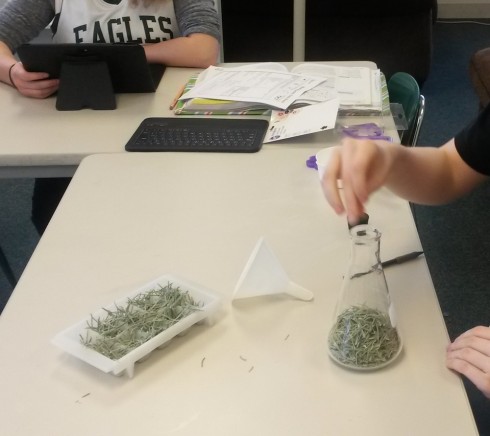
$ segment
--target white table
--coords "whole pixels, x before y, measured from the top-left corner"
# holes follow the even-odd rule
[[[23,435],[187,435],[191,436],[312,435],[467,435],[478,434],[460,377],[445,368],[445,352],[448,336],[424,257],[386,270],[386,276],[396,310],[405,348],[397,361],[380,372],[352,372],[339,367],[327,357],[326,339],[347,262],[350,244],[345,217],[336,217],[323,198],[316,172],[306,167],[305,160],[320,147],[300,142],[270,145],[256,154],[101,154],[85,158],[34,253],[0,319],[0,369],[2,434]],[[176,274],[211,289],[223,298],[223,305],[213,325],[196,327],[137,366],[133,379],[106,374],[59,350],[49,342],[56,333],[86,317],[89,313],[164,273]],[[292,280],[315,293],[313,302],[303,302],[281,294],[231,303],[232,292],[257,240],[263,235]],[[370,222],[382,231],[381,256],[383,260],[421,248],[408,204],[384,189],[373,196],[368,206]],[[330,142],[327,132],[323,132],[325,142]]]
[[[82,159],[91,154],[103,152],[107,153],[124,152],[124,146],[143,118],[155,116],[166,116],[170,114],[169,105],[178,89],[192,73],[200,70],[187,68],[168,68],[156,92],[137,94],[116,94],[117,110],[98,111],[87,109],[79,111],[57,111],[55,107],[55,96],[42,100],[31,99],[20,96],[17,91],[8,86],[0,86],[0,104],[2,108],[2,117],[0,117],[0,129],[3,138],[0,145],[0,175],[4,177],[58,177],[71,176]]]
[[[173,116],[169,106],[178,91],[191,75],[200,71],[199,69],[183,68],[167,68],[156,92],[139,94],[120,94],[116,96],[117,110],[97,111],[89,109],[78,111],[57,111],[55,107],[55,97],[39,100],[22,97],[8,85],[0,84],[0,130],[2,137],[0,144],[0,177],[71,177],[83,157],[97,153],[115,153],[124,152],[124,146],[143,119],[149,117]],[[363,61],[327,62],[325,63],[339,65],[377,67],[373,62]],[[222,64],[227,67],[240,64]],[[284,63],[290,67],[296,63]]]

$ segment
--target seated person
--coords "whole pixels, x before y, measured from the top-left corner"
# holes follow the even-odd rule
[[[137,42],[143,45],[148,62],[168,65],[205,68],[217,62],[219,54],[221,33],[218,16],[213,0],[111,0],[91,1],[69,0],[10,0],[0,11],[0,81],[12,86],[25,97],[45,98],[55,93],[59,85],[59,79],[49,78],[46,72],[27,72],[14,55],[16,48],[35,37],[51,23],[54,43],[120,43]],[[37,179],[33,201],[33,221],[41,235],[49,221],[70,179]]]

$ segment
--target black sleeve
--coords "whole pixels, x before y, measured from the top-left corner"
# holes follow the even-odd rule
[[[470,124],[455,136],[455,142],[456,148],[462,159],[473,169],[485,175],[490,175],[490,105],[488,105],[479,115],[474,122]]]

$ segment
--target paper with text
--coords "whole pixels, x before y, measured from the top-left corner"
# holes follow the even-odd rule
[[[289,106],[300,96],[305,92],[321,83],[326,78],[294,74],[288,72],[257,70],[210,67],[205,80],[199,80],[194,87],[185,94],[185,98],[206,98],[224,100],[234,100],[252,102],[258,102],[281,109],[285,109]]]
[[[269,123],[268,131],[264,140],[265,143],[316,132],[324,130],[333,129],[335,126],[339,105],[339,99],[333,99],[325,102],[306,106],[285,111],[272,111],[271,119]]]

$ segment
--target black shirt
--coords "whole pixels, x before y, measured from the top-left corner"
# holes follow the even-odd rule
[[[490,105],[487,105],[475,120],[455,136],[455,142],[456,148],[462,159],[473,169],[485,175],[490,175]]]

